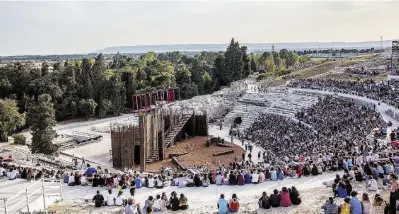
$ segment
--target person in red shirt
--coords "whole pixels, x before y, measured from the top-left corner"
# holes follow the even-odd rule
[[[302,173],[302,168],[298,163],[297,168],[298,179],[299,178],[302,176],[303,172]]]
[[[233,213],[234,213],[238,212],[239,208],[239,202],[236,194],[234,194],[233,193],[232,198],[229,202],[229,211]]]

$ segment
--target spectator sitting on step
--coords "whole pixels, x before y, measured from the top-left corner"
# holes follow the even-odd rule
[[[97,194],[93,197],[93,200],[95,204],[95,207],[99,207],[104,206],[104,198],[102,194],[101,195],[99,190],[97,190]]]
[[[156,187],[158,189],[162,189],[163,187],[163,182],[161,176],[158,176],[155,181]]]
[[[108,190],[108,193],[106,203],[107,206],[113,206],[115,203],[115,199],[113,195],[112,194],[112,190]]]
[[[146,187],[150,188],[154,188],[155,186],[155,182],[152,176],[153,175],[149,175],[148,177],[147,184],[148,186]]]

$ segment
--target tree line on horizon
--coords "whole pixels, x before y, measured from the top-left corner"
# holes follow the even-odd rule
[[[285,49],[275,52],[266,52],[262,54],[247,54],[247,46],[242,46],[236,41],[232,39],[225,52],[201,52],[193,56],[187,56],[177,51],[157,54],[152,51],[135,58],[117,53],[108,62],[102,53],[93,58],[86,58],[55,63],[51,71],[47,63],[43,62],[41,69],[33,68],[28,64],[19,62],[8,64],[0,69],[0,141],[6,141],[9,133],[21,128],[31,128],[32,138],[31,150],[35,153],[52,153],[56,150],[51,143],[56,134],[53,128],[57,121],[61,121],[79,118],[103,118],[107,116],[117,116],[132,108],[133,104],[132,98],[134,94],[164,88],[176,86],[180,88],[182,99],[188,99],[198,95],[208,94],[218,90],[234,81],[240,80],[260,70],[275,75],[286,74],[290,67],[299,62],[310,61],[308,57],[300,56],[296,53]]]

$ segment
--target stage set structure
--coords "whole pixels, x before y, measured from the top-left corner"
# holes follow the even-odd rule
[[[151,96],[159,92],[148,93],[152,99],[149,103],[147,97],[142,99],[147,100],[147,105],[138,105],[138,109],[134,109],[138,112],[138,124],[111,124],[111,144],[112,150],[110,151],[112,158],[113,166],[120,169],[131,168],[137,169],[138,167],[142,171],[146,171],[146,164],[166,159],[165,153],[167,148],[174,145],[178,142],[190,137],[197,136],[208,136],[208,128],[207,117],[205,111],[196,111],[192,109],[187,109],[163,103],[166,101],[170,103],[175,101],[174,96],[169,96],[168,100],[164,100],[163,96]],[[163,94],[166,90],[169,94],[169,89],[165,90],[160,90]],[[134,101],[137,96],[133,95]]]

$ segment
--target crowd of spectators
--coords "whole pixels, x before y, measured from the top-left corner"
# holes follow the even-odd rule
[[[394,79],[378,83],[371,79],[363,81],[336,80],[330,79],[320,79],[310,78],[308,79],[299,79],[290,81],[288,85],[290,87],[312,89],[319,90],[323,90],[356,95],[380,101],[393,106],[397,108],[399,107],[399,80]]]

